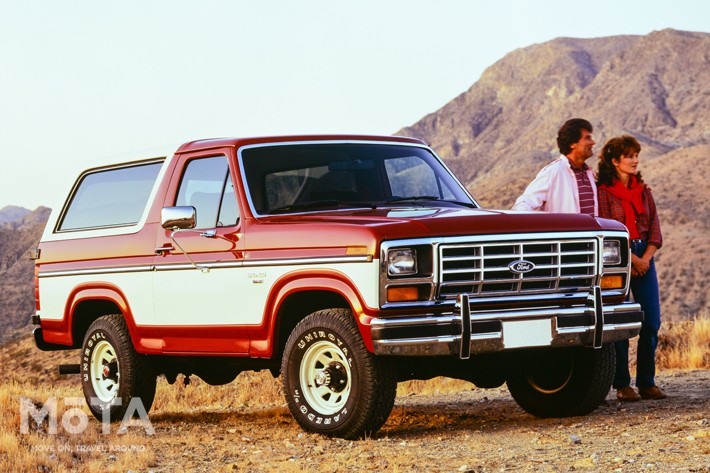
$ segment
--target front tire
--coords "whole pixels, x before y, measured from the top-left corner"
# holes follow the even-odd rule
[[[596,409],[607,396],[613,380],[615,368],[615,354],[613,345],[609,344],[600,349],[578,348],[527,351],[519,353],[513,361],[507,383],[508,389],[515,401],[527,412],[538,417],[564,417],[585,415]]]
[[[396,394],[396,374],[391,364],[367,351],[351,312],[346,309],[329,309],[316,312],[308,316],[297,325],[289,337],[284,350],[281,372],[284,391],[289,410],[304,430],[330,436],[354,439],[373,434],[383,425],[391,412]]]
[[[104,415],[111,422],[122,420],[133,398],[139,398],[146,413],[150,410],[155,396],[156,388],[156,377],[147,359],[134,350],[125,320],[122,315],[106,315],[93,322],[86,334],[82,345],[81,362],[82,388],[90,411],[98,420],[104,420]],[[134,415],[140,414],[135,410]]]

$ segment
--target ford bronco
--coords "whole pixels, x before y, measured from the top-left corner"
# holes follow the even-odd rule
[[[514,212],[482,209],[431,148],[415,138],[373,136],[302,136],[241,139],[217,139],[188,142],[171,153],[85,170],[53,212],[36,251],[34,338],[41,350],[80,349],[78,364],[59,367],[64,373],[79,372],[89,409],[101,421],[121,420],[131,400],[139,399],[149,411],[159,375],[174,383],[177,377],[195,375],[213,386],[232,382],[241,371],[266,369],[281,378],[287,407],[304,430],[345,438],[357,438],[376,432],[391,414],[398,381],[446,376],[467,380],[484,389],[504,385],[525,411],[539,417],[584,415],[595,409],[608,393],[614,372],[613,342],[638,334],[643,314],[638,304],[626,301],[630,273],[629,234],[618,222],[580,215]]]

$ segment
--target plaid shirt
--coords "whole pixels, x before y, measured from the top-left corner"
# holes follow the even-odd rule
[[[649,187],[645,186],[642,197],[644,212],[636,216],[636,224],[640,239],[659,248],[662,246],[662,238],[660,224],[657,213],[656,206]],[[599,216],[605,218],[616,220],[622,223],[625,223],[625,215],[621,199],[613,195],[603,188],[598,188]]]

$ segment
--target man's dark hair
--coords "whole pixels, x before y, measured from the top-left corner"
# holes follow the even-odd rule
[[[593,128],[590,122],[584,119],[577,118],[567,120],[562,127],[558,130],[557,142],[559,149],[562,155],[566,155],[570,153],[571,149],[571,145],[579,141],[582,136],[582,130],[586,130],[593,133]]]

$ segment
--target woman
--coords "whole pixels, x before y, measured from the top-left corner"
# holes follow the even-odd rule
[[[626,225],[631,237],[632,265],[630,286],[635,301],[640,304],[645,314],[638,342],[636,385],[638,393],[630,386],[629,362],[628,358],[629,340],[615,342],[616,358],[616,371],[613,385],[617,392],[617,400],[628,402],[642,399],[662,399],[667,396],[655,383],[655,355],[660,324],[660,310],[658,282],[653,256],[662,245],[662,237],[655,204],[649,187],[645,185],[637,169],[641,147],[635,137],[625,135],[611,139],[605,144],[599,157],[597,186],[598,185],[599,217],[614,219]]]

